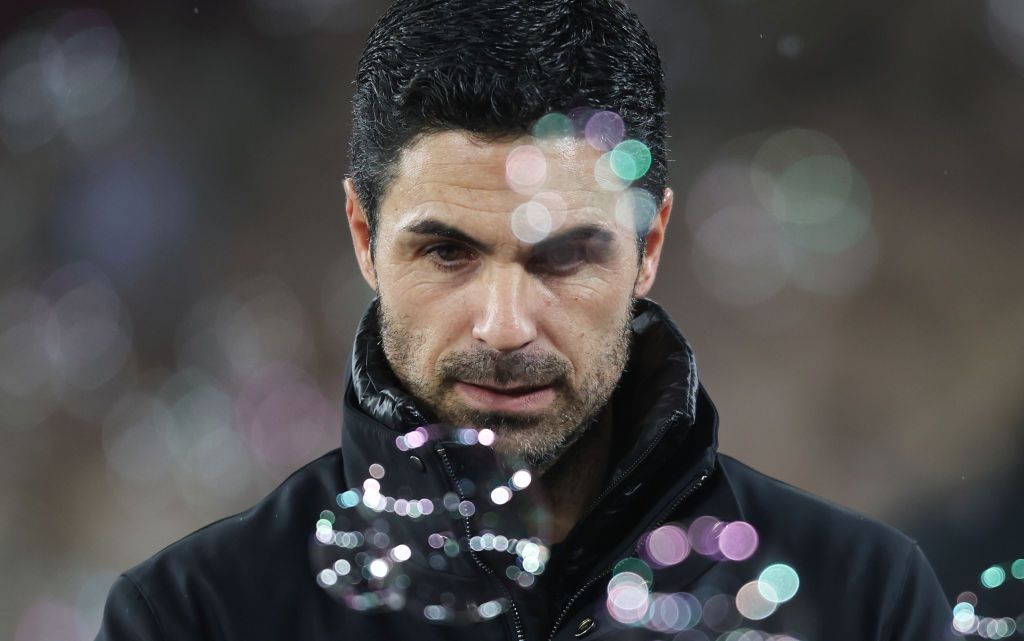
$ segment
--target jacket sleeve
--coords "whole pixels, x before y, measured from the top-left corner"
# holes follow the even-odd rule
[[[158,618],[147,599],[135,582],[125,575],[121,575],[113,585],[109,593],[104,609],[101,626],[95,641],[163,641],[164,637]]]
[[[883,638],[887,641],[942,641],[955,638],[952,632],[952,609],[946,598],[935,573],[916,542],[911,548],[903,572],[902,584],[899,592],[895,594],[889,608],[888,624],[889,634]]]

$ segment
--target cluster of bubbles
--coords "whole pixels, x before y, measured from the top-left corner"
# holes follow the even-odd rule
[[[555,165],[559,156],[559,144],[568,139],[582,139],[602,154],[594,165],[593,176],[601,191],[617,194],[612,214],[617,223],[632,233],[643,233],[657,213],[658,200],[644,189],[630,187],[633,183],[643,178],[651,168],[652,156],[649,147],[640,140],[626,138],[626,127],[622,118],[613,111],[579,108],[566,113],[552,112],[539,119],[532,128],[532,142],[514,148],[506,157],[506,182],[511,189],[530,198],[513,211],[510,221],[512,231],[521,242],[532,244],[540,242],[564,223],[567,205],[558,193],[546,189],[557,169]]]
[[[393,541],[387,514],[414,520],[434,514],[435,506],[441,506],[450,518],[459,522],[476,514],[477,505],[450,491],[439,499],[421,498],[398,498],[382,494],[380,481],[387,474],[383,465],[374,462],[368,469],[369,475],[360,488],[353,488],[337,494],[336,503],[343,510],[367,510],[367,520],[372,519],[366,528],[354,530],[336,529],[337,516],[333,510],[324,510],[316,521],[314,537],[319,544],[357,552],[352,559],[340,559],[317,573],[317,583],[324,588],[348,588],[341,592],[346,605],[359,610],[382,608],[400,609],[405,606],[404,591],[411,585],[411,579],[401,571],[401,565],[414,555],[409,544]],[[550,558],[550,549],[537,537],[512,537],[490,531],[458,538],[452,531],[426,533],[424,546],[429,567],[440,572],[448,568],[448,560],[465,553],[472,554],[487,551],[505,552],[512,558],[504,571],[507,578],[525,589],[533,586],[538,576],[543,573]],[[456,608],[453,603],[429,604],[423,611],[424,618],[433,621],[479,621],[493,618],[505,610],[506,604],[500,599],[479,604],[469,603]],[[496,507],[508,503],[514,493],[530,486],[533,478],[527,469],[515,470],[505,484],[494,487],[488,496]],[[464,428],[455,431],[454,437],[463,444],[493,443],[493,431]],[[403,451],[420,446],[433,436],[426,427],[401,435],[395,444]],[[486,527],[494,513],[483,513],[482,521]]]
[[[759,135],[731,142],[717,161],[698,178],[688,197],[685,216],[696,240],[692,258],[697,278],[710,293],[723,302],[738,306],[750,306],[768,301],[789,285],[811,294],[826,296],[848,296],[868,282],[877,262],[879,250],[871,222],[872,194],[868,183],[836,141],[821,132],[805,129],[790,129],[765,136]]]
[[[764,567],[756,579],[744,584],[734,596],[716,594],[703,601],[696,596],[685,592],[667,593],[654,592],[654,571],[681,563],[693,552],[718,560],[741,561],[749,559],[757,549],[759,539],[754,527],[744,521],[724,522],[712,516],[700,516],[686,529],[677,524],[668,524],[651,531],[639,544],[640,557],[626,558],[617,564],[607,585],[606,609],[613,620],[628,626],[641,626],[660,632],[676,632],[691,631],[701,623],[712,630],[733,635],[738,639],[774,639],[758,631],[738,628],[743,619],[754,621],[764,620],[797,594],[800,582],[798,573],[787,564],[777,563]]]
[[[132,115],[134,106],[134,89],[123,42],[111,19],[103,12],[94,9],[62,13],[42,28],[21,31],[0,50],[0,139],[12,153],[28,153],[59,136],[79,148],[89,150],[110,141],[126,127]]]
[[[976,636],[987,639],[1006,639],[1024,630],[1024,614],[1017,616],[991,617],[978,615],[979,596],[975,593],[968,590],[958,595],[953,611],[952,629],[962,636]],[[979,582],[985,590],[993,590],[1005,586],[1010,578],[1024,581],[1024,559],[1018,559],[1004,564],[995,564],[983,570],[979,576]]]

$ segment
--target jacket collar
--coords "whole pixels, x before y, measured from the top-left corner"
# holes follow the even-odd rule
[[[667,518],[685,493],[714,467],[717,453],[717,411],[699,383],[693,350],[666,312],[652,300],[637,300],[632,321],[633,341],[629,360],[611,401],[615,434],[614,452],[626,452],[611,464],[605,487],[561,547],[569,551],[559,563],[559,580],[580,581],[582,575],[598,570],[612,558],[629,555],[643,533]],[[488,448],[462,443],[449,432],[420,430],[429,438],[412,449],[402,439],[404,434],[429,425],[431,417],[401,387],[384,356],[378,333],[378,301],[370,304],[356,334],[345,394],[342,445],[345,478],[350,487],[361,487],[373,462],[381,465],[387,474],[379,481],[384,495],[438,497],[454,491],[462,497],[476,489],[478,505],[487,504],[488,488],[511,470],[501,470]],[[468,577],[478,570],[457,557],[446,571]],[[478,513],[456,537],[494,528],[480,523]],[[513,531],[517,523],[501,519]],[[424,538],[411,530],[409,538]],[[446,526],[438,520],[431,527]]]

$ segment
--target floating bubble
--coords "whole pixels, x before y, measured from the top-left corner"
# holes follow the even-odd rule
[[[631,188],[619,195],[615,207],[615,214],[616,222],[624,229],[639,236],[646,236],[658,211],[658,200],[646,190],[637,188]]]
[[[619,572],[609,582],[607,587],[608,597],[606,603],[609,614],[617,621],[627,624],[634,624],[640,622],[647,613],[650,603],[648,582],[642,577],[632,572]]]
[[[981,573],[980,580],[982,585],[986,588],[992,589],[1000,586],[1006,581],[1006,572],[1000,565],[994,565]]]
[[[735,606],[735,599],[727,594],[716,594],[706,601],[703,608],[703,622],[711,630],[722,633],[735,629],[740,625],[742,618]]]
[[[640,179],[647,173],[651,165],[652,159],[650,150],[643,142],[636,140],[628,140],[619,144],[611,151],[610,164],[614,173],[624,180],[633,181]]]
[[[689,542],[693,549],[702,555],[714,557],[721,555],[718,543],[718,535],[724,524],[715,517],[706,515],[697,518],[693,521],[688,530]]]
[[[339,576],[343,576],[348,575],[351,570],[351,564],[346,559],[340,559],[334,562],[333,568],[334,572]]]
[[[481,617],[485,619],[490,619],[499,615],[504,610],[500,602],[492,600],[493,601],[488,601],[480,605],[477,610]]]
[[[323,569],[318,576],[318,581],[322,587],[329,587],[334,585],[337,583],[338,577],[337,573],[331,569]]]
[[[512,475],[511,482],[512,487],[517,490],[522,490],[529,486],[532,480],[531,473],[527,470],[523,469],[516,472]]]
[[[736,596],[736,609],[746,618],[752,620],[763,620],[775,612],[779,602],[777,595],[772,594],[770,585],[764,584],[759,581],[751,581],[741,587]]]
[[[625,125],[622,119],[617,113],[610,111],[598,111],[589,118],[584,130],[586,139],[591,146],[595,149],[606,152],[611,150],[621,143],[625,135]]]
[[[536,203],[546,208],[550,217],[550,222],[551,231],[558,229],[564,223],[567,213],[568,208],[566,202],[558,193],[550,191],[541,191],[532,197],[532,202]]]
[[[464,517],[470,517],[475,513],[476,509],[474,504],[470,501],[466,500],[459,503],[458,506],[458,513]]]
[[[734,561],[742,561],[753,555],[758,545],[758,536],[756,531],[750,524],[740,521],[729,523],[723,528],[719,536],[719,548],[725,557]]]
[[[525,243],[534,244],[546,238],[551,231],[553,223],[550,212],[544,205],[534,201],[529,201],[516,208],[511,217],[511,229],[518,239]]]
[[[620,574],[628,574],[642,577],[649,587],[653,582],[653,570],[642,560],[635,557],[629,557],[618,562],[613,569],[613,579]]]
[[[512,497],[512,490],[506,486],[500,486],[493,489],[490,495],[490,498],[493,503],[497,505],[503,505],[509,502]]]
[[[666,525],[653,530],[646,540],[644,545],[647,557],[655,566],[664,567],[678,564],[688,556],[690,548],[685,532],[680,527],[673,525]]]
[[[798,573],[788,565],[779,563],[770,565],[760,573],[757,584],[765,586],[761,593],[765,599],[777,599],[777,603],[783,603],[793,598],[799,589],[800,581]]]
[[[698,601],[691,595],[684,593],[676,594],[656,594],[652,596],[647,618],[647,627],[660,632],[677,632],[691,628],[699,622],[701,609]]]
[[[376,578],[382,578],[386,576],[390,570],[390,565],[385,559],[374,559],[369,565],[369,571],[372,576]]]
[[[561,113],[556,112],[552,112],[539,119],[534,125],[532,131],[532,135],[540,141],[556,138],[573,137],[575,133],[573,122],[569,117]]]
[[[763,210],[752,207],[727,207],[716,212],[701,225],[696,234],[696,249],[692,256],[696,276],[703,286],[719,300],[737,306],[751,306],[766,301],[783,289],[787,280],[787,265],[785,258],[788,252],[788,242],[777,220]]]
[[[537,147],[530,145],[524,145],[515,148],[510,152],[506,160],[506,177],[510,188],[521,193],[533,193],[542,186],[547,177],[547,161],[543,151]]]
[[[619,192],[629,187],[630,181],[624,180],[616,174],[611,165],[611,152],[604,154],[596,161],[594,171],[595,180],[601,190]]]
[[[1011,565],[1011,574],[1015,579],[1024,580],[1024,559],[1016,559]]]

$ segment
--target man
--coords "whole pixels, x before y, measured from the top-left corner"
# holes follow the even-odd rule
[[[666,184],[664,85],[657,50],[635,16],[618,0],[399,0],[374,27],[358,68],[347,214],[360,271],[377,295],[356,335],[345,395],[342,447],[299,470],[254,508],[192,534],[121,576],[109,598],[99,639],[732,639],[927,640],[944,638],[952,618],[932,571],[914,542],[889,528],[788,487],[716,452],[717,412],[698,380],[693,352],[664,310],[645,298],[654,281],[674,200]]]

